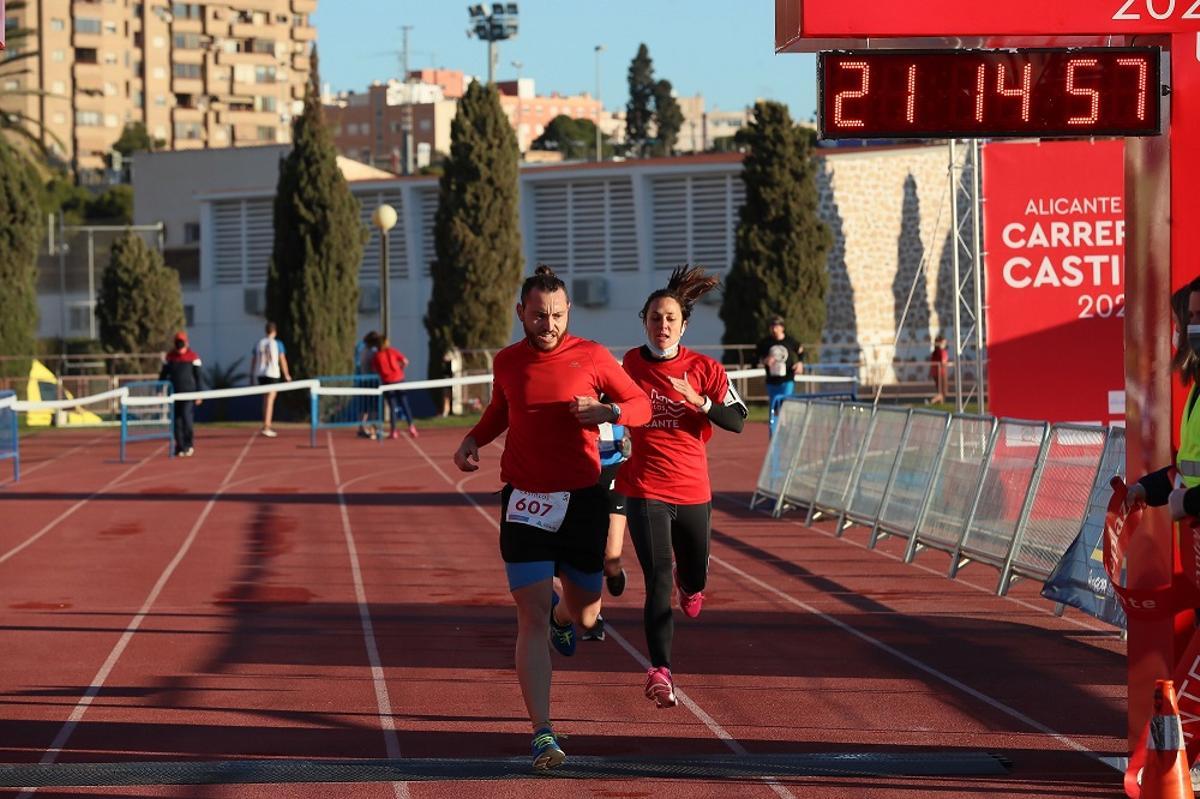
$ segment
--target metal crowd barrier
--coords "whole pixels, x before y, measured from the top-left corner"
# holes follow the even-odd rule
[[[174,458],[174,422],[175,408],[172,400],[173,388],[170,381],[133,381],[124,385],[128,392],[127,397],[162,398],[161,404],[132,405],[124,401],[120,401],[120,441],[119,454],[120,462],[125,463],[127,445],[132,442],[165,439],[169,441],[169,456]]]
[[[13,463],[13,482],[18,481],[20,477],[19,429],[17,413],[13,407],[16,400],[16,393],[11,390],[0,391],[0,460],[11,459]]]
[[[906,543],[905,561],[911,562],[922,549],[938,549],[951,555],[950,578],[969,562],[989,565],[999,571],[998,594],[1004,594],[1020,577],[1045,580],[1085,524],[1102,524],[1110,476],[1124,472],[1124,433],[1123,429],[947,413],[921,408],[880,407],[860,402],[786,398],[779,405],[777,426],[763,463],[750,507],[772,498],[776,518],[790,508],[805,509],[807,524],[822,515],[837,518],[837,535],[853,524],[870,526],[869,548],[884,536],[900,536]]]

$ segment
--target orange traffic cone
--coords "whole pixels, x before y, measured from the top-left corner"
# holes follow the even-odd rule
[[[1141,799],[1196,799],[1193,791],[1174,685],[1172,680],[1156,680],[1154,699],[1154,715],[1150,722],[1145,764],[1141,781]]]

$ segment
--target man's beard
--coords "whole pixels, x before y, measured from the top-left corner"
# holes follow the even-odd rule
[[[531,346],[540,351],[547,352],[554,350],[561,342],[567,333],[567,328],[563,329],[552,342],[548,342],[523,322],[523,329],[527,340]]]

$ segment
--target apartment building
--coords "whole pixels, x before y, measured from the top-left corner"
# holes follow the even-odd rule
[[[473,78],[455,70],[411,70],[408,81],[391,80],[374,84],[364,93],[346,92],[327,99],[325,105],[326,119],[331,124],[337,148],[343,155],[395,172],[402,172],[406,149],[404,130],[412,128],[412,163],[416,169],[449,152],[450,125],[457,111],[457,102]],[[580,119],[600,120],[601,128],[606,133],[615,126],[599,101],[586,93],[566,96],[554,93],[548,96],[537,95],[532,78],[497,82],[501,105],[516,134],[519,149],[524,154],[553,118],[561,114]]]
[[[168,150],[287,143],[290,139],[290,122],[301,108],[316,32],[309,20],[318,0],[208,0],[202,3],[152,0],[30,0],[22,7],[10,10],[11,25],[31,32],[18,46],[37,53],[23,72],[11,71],[2,77],[5,89],[41,89],[45,95],[0,96],[0,110],[20,111],[44,124],[44,142],[50,152],[79,169],[82,180],[104,168],[112,147],[127,123],[138,121]]]

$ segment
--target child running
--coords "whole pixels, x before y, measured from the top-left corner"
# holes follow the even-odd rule
[[[651,399],[652,420],[643,427],[631,427],[632,453],[617,475],[616,490],[628,498],[628,525],[645,580],[644,625],[651,663],[643,693],[660,708],[676,706],[671,664],[671,647],[674,631],[671,604],[672,583],[678,589],[680,608],[687,617],[696,618],[701,611],[708,570],[711,529],[711,498],[706,449],[714,425],[740,434],[748,411],[718,361],[679,346],[695,301],[718,284],[718,278],[706,275],[702,268],[683,266],[674,270],[666,287],[652,292],[640,312],[648,343],[625,354],[622,366]]]

